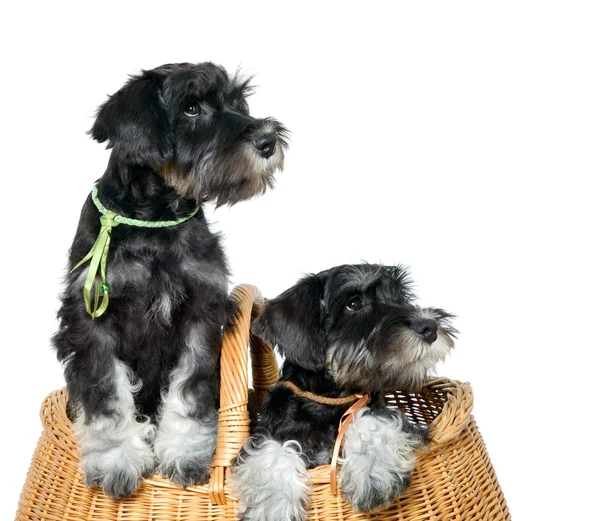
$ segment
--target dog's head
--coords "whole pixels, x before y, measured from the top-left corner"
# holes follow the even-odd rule
[[[454,345],[456,331],[451,325],[452,315],[438,308],[421,308],[416,306],[405,269],[399,267],[364,264],[339,266],[305,278],[276,298],[267,302],[263,311],[252,327],[253,333],[277,348],[287,361],[309,370],[326,371],[340,389],[372,392],[398,389],[417,390],[437,363],[443,360]]]
[[[246,98],[252,92],[248,80],[236,75],[230,78],[224,68],[211,63],[192,64],[184,63],[164,65],[133,77],[99,109],[96,120],[90,132],[93,138],[100,142],[107,142],[115,157],[129,164],[148,166],[158,172],[182,196],[195,198],[198,202],[214,200],[219,204],[233,204],[260,194],[273,184],[274,173],[283,167],[284,151],[286,147],[286,130],[275,118],[257,119],[250,116]]]

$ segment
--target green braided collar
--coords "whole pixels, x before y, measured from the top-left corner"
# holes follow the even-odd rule
[[[110,287],[106,279],[106,266],[112,229],[120,224],[145,228],[162,228],[175,226],[192,218],[198,212],[199,206],[187,216],[175,220],[161,221],[146,221],[124,217],[106,208],[98,198],[98,188],[96,184],[92,189],[91,196],[93,201],[101,215],[100,219],[101,227],[97,239],[88,254],[78,263],[74,267],[71,272],[77,269],[89,261],[90,263],[83,290],[84,301],[87,313],[93,318],[99,317],[107,310],[109,299],[108,293]],[[102,300],[100,303],[100,295],[102,289]],[[92,287],[93,289],[93,306],[92,303]]]

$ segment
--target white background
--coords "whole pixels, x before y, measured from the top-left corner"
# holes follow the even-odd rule
[[[63,385],[62,372],[50,347],[66,258],[82,204],[93,183],[104,171],[109,152],[86,136],[96,107],[134,72],[168,62],[209,60],[256,74],[257,93],[250,101],[254,116],[276,116],[292,130],[291,146],[276,190],[257,200],[209,213],[215,231],[222,229],[235,283],[254,282],[268,298],[276,295],[305,273],[362,260],[410,265],[423,304],[443,307],[457,314],[461,335],[453,356],[438,373],[471,382],[475,391],[475,415],[515,520],[591,519],[598,515],[598,431],[590,424],[597,415],[598,321],[598,190],[600,121],[599,8],[595,2],[520,1],[493,2],[333,3],[323,2],[186,2],[21,3],[3,6],[1,103],[2,159],[1,339],[3,383],[0,490],[0,519],[11,519],[41,427],[37,408],[46,394]]]

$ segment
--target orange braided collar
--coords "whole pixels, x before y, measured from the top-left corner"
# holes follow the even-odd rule
[[[301,390],[298,386],[288,381],[278,382],[298,395],[321,404],[330,405],[343,405],[355,402],[344,413],[340,420],[337,437],[334,445],[330,467],[330,490],[334,496],[337,492],[337,463],[344,434],[354,419],[357,412],[368,404],[372,397],[367,393],[363,394],[357,393],[347,397],[339,398],[333,398],[325,397],[306,391]]]
[[[364,395],[361,394],[354,394],[346,397],[336,398],[325,397],[308,391],[303,390],[293,383],[289,381],[280,381],[279,383],[290,390],[297,395],[324,405],[344,405],[354,402]]]

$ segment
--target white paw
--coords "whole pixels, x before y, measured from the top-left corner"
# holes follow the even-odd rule
[[[416,463],[415,449],[422,444],[422,438],[414,434],[402,431],[402,418],[398,416],[376,415],[367,408],[360,411],[346,433],[344,439],[343,456],[340,460],[341,464],[340,477],[343,496],[357,511],[370,512],[390,505],[408,486],[411,473]]]
[[[250,439],[241,451],[237,464],[232,470],[233,485],[239,495],[238,514],[243,521],[304,521],[307,517],[306,509],[310,487],[310,477],[302,457],[299,444],[294,441],[288,441],[282,444],[273,440],[263,440],[257,443]]]
[[[182,416],[170,415],[162,420],[154,443],[154,450],[159,462],[158,472],[181,487],[206,483],[209,477],[209,473],[216,446],[217,424],[216,411],[215,414],[203,420],[196,419]]]
[[[108,496],[116,498],[130,497],[139,487],[143,478],[151,474],[155,467],[155,458],[149,442],[155,429],[148,423],[138,423],[133,420],[129,431],[121,428],[94,432],[94,422],[85,429],[79,428],[79,439],[84,475],[84,483],[90,486],[100,486]]]

